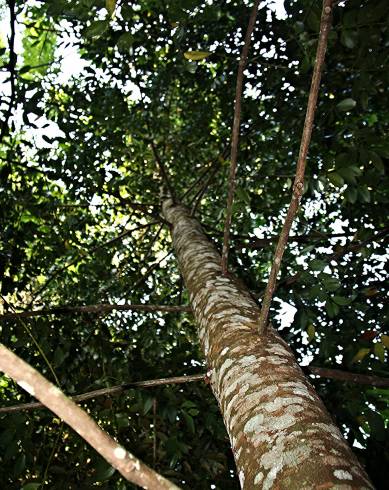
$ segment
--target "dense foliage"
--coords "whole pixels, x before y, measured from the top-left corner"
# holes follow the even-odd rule
[[[252,4],[235,0],[158,0],[126,1],[82,0],[10,1],[1,4],[2,34],[0,41],[1,86],[0,199],[0,273],[3,310],[10,312],[62,305],[117,303],[187,304],[188,299],[171,248],[169,230],[160,218],[159,195],[161,184],[158,159],[167,167],[174,193],[195,210],[211,239],[221,248],[237,64]],[[350,0],[339,4],[335,9],[308,166],[305,193],[292,233],[304,237],[288,246],[271,319],[302,362],[360,373],[388,374],[389,331],[385,322],[385,247],[387,240],[388,181],[385,166],[389,157],[387,136],[389,71],[387,66],[389,37],[387,0]],[[256,295],[264,289],[275,242],[256,239],[274,237],[280,229],[290,195],[316,47],[321,2],[285,0],[285,16],[277,16],[264,1],[259,13],[247,66],[233,230],[231,267]],[[1,341],[55,382],[68,394],[134,381],[205,371],[191,314],[116,312],[108,314],[56,315],[1,321]],[[232,454],[216,403],[206,383],[129,390],[120,396],[94,399],[83,404],[96,420],[145,462],[186,488],[238,489]],[[3,488],[131,488],[79,438],[46,410],[0,415],[0,478]],[[313,383],[379,489],[389,480],[389,390],[317,378]],[[28,396],[6,377],[0,379],[2,406],[30,400]],[[292,322],[284,303],[297,309]]]

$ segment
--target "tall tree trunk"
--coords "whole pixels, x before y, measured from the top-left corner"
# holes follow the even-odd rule
[[[329,415],[322,402],[298,365],[291,350],[274,329],[270,327],[265,338],[258,335],[259,308],[251,298],[247,288],[230,275],[224,277],[221,273],[221,257],[204,234],[200,225],[183,206],[174,204],[170,198],[163,201],[163,215],[171,225],[174,246],[180,269],[187,287],[198,328],[199,337],[208,365],[211,385],[218,402],[231,443],[242,488],[283,489],[294,490],[312,489],[323,490],[334,488],[344,490],[373,488],[364,471]]]

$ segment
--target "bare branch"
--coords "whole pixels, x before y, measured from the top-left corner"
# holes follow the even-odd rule
[[[243,75],[247,60],[248,53],[251,40],[251,36],[254,29],[259,4],[261,0],[255,0],[250,17],[246,33],[245,40],[240,59],[237,76],[235,102],[233,126],[232,133],[229,182],[229,186],[226,209],[222,255],[221,263],[222,269],[222,273],[225,275],[228,269],[228,260],[229,244],[230,230],[232,218],[232,210],[236,181],[237,158],[240,127],[241,107],[241,101],[243,85]]]
[[[151,380],[141,381],[123,384],[107,388],[100,389],[70,397],[74,401],[78,402],[96,398],[102,396],[106,396],[117,395],[133,388],[150,388],[172,384],[180,384],[204,380],[206,374],[195,374],[197,375],[182,376],[167,378],[163,378]],[[24,410],[31,410],[41,408],[46,408],[45,405],[41,403],[34,402],[5,407],[0,407],[0,413],[6,413]]]
[[[275,289],[277,277],[288,238],[291,227],[300,202],[304,186],[304,177],[306,164],[306,160],[312,132],[321,77],[332,17],[332,4],[334,0],[323,0],[323,6],[320,27],[320,31],[315,63],[308,100],[307,108],[304,125],[296,171],[296,175],[294,180],[292,197],[284,224],[277,245],[268,282],[262,304],[258,327],[260,335],[266,333],[267,321],[273,293]]]
[[[17,318],[27,318],[39,316],[55,315],[92,313],[96,314],[105,313],[112,311],[134,311],[157,312],[173,312],[190,312],[192,311],[190,306],[179,306],[143,304],[120,304],[116,305],[112,304],[94,304],[96,305],[74,306],[60,306],[44,309],[10,313],[6,313],[0,316],[0,321],[16,319]]]
[[[32,367],[0,343],[0,369],[15,381],[30,394],[39,400],[72,428],[114,467],[118,470],[124,478],[144,488],[153,489],[176,489],[179,488],[147,466],[121,446],[96,424],[94,420],[83,410],[65,395],[61,390],[51,383]]]
[[[118,395],[130,389],[137,388],[150,388],[172,384],[181,384],[199,381],[204,381],[206,377],[205,372],[200,374],[142,381],[133,382],[100,389],[69,397],[76,402],[86,401],[92,399],[103,396],[107,396]],[[304,372],[316,375],[324,378],[335,379],[355,384],[367,385],[377,387],[389,387],[389,378],[381,377],[370,375],[355,373],[339,370],[314,366],[302,366]],[[20,404],[5,407],[0,407],[0,413],[7,413],[16,412],[24,410],[32,410],[46,408],[44,404],[36,402]]]
[[[389,378],[379,377],[374,375],[370,375],[355,373],[334,369],[312,366],[303,367],[304,372],[305,370],[313,374],[319,376],[323,378],[327,378],[334,379],[351,383],[374,386],[375,387],[389,387]]]

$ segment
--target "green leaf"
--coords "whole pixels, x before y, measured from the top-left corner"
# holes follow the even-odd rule
[[[143,407],[143,412],[145,416],[151,409],[153,405],[153,401],[154,399],[150,397],[147,397],[145,401]]]
[[[344,195],[345,199],[352,204],[353,204],[356,202],[358,193],[356,188],[354,187],[348,187],[345,192]]]
[[[30,71],[32,67],[30,65],[26,65],[24,66],[20,69],[19,70],[19,75],[25,74],[26,73]]]
[[[103,460],[99,460],[96,466],[96,472],[93,478],[95,482],[108,480],[115,472],[116,471],[114,467],[113,467],[107,462]]]
[[[378,440],[381,441],[385,440],[385,424],[383,418],[378,413],[371,410],[366,415],[366,416],[371,432],[373,438]]]
[[[385,173],[385,167],[381,158],[377,153],[373,151],[369,151],[368,154],[369,156],[369,160],[380,173],[383,174]]]
[[[236,194],[239,199],[240,200],[246,204],[249,205],[250,203],[250,197],[248,193],[244,188],[240,187],[239,186],[236,190]]]
[[[376,342],[374,345],[373,350],[374,348],[374,354],[377,356],[381,363],[384,363],[385,361],[385,348],[382,342]]]
[[[381,341],[385,348],[388,349],[389,349],[389,336],[383,334],[381,337]]]
[[[346,98],[337,104],[337,107],[339,111],[346,112],[350,111],[356,106],[356,102],[354,99],[350,98]]]
[[[188,413],[184,412],[182,412],[182,414],[189,429],[192,434],[195,434],[195,426],[193,418]]]
[[[126,32],[120,36],[117,42],[117,46],[120,52],[125,53],[129,51],[132,46],[134,39],[132,34],[128,32]]]
[[[313,339],[314,341],[316,330],[313,324],[310,324],[307,328],[308,340],[310,343]]]
[[[98,21],[93,21],[90,26],[87,27],[84,31],[84,33],[85,37],[89,38],[93,38],[101,36],[108,28],[109,24],[109,20],[96,20]]]
[[[108,12],[112,17],[115,12],[116,4],[116,0],[106,0],[106,8]]]
[[[354,356],[351,361],[351,364],[361,361],[370,353],[370,348],[360,348],[356,354]]]
[[[28,483],[21,488],[21,490],[37,490],[42,487],[40,486],[43,484],[34,482],[35,483],[30,482],[32,483]]]
[[[321,278],[323,284],[326,290],[331,292],[337,290],[340,286],[339,280],[335,278],[327,275],[325,275],[325,276]]]
[[[18,476],[24,471],[26,462],[26,457],[24,453],[21,453],[17,458],[14,465],[13,472],[14,476],[16,477]]]
[[[342,176],[338,173],[334,172],[331,172],[327,174],[328,181],[329,180],[334,186],[339,187],[340,187],[344,185],[344,180]]]
[[[313,259],[308,265],[309,269],[313,270],[314,271],[322,271],[328,264],[327,262],[322,260],[317,259]]]
[[[370,191],[365,187],[359,187],[358,189],[358,193],[361,198],[364,202],[369,203],[371,199],[370,195]]]
[[[331,299],[338,305],[343,306],[348,305],[352,303],[353,299],[347,298],[340,296],[333,296]]]
[[[208,51],[188,51],[184,53],[184,57],[189,60],[193,61],[197,61],[202,60],[206,58],[213,53],[210,52]]]
[[[339,308],[337,304],[330,300],[327,300],[326,303],[326,310],[330,318],[334,318],[339,312]]]
[[[354,48],[356,46],[357,34],[355,31],[345,30],[343,30],[340,39],[342,44],[346,47],[350,49]]]

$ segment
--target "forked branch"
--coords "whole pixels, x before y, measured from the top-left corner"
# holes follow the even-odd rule
[[[276,286],[276,282],[291,227],[299,205],[302,196],[304,185],[304,176],[305,172],[307,155],[312,133],[320,82],[332,17],[332,5],[335,0],[323,0],[323,6],[321,18],[319,38],[307,107],[299,154],[293,186],[292,197],[287,214],[276,248],[269,278],[262,303],[258,329],[260,334],[264,334],[266,331],[267,323],[272,297]]]

